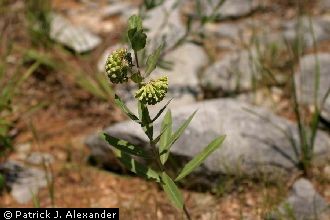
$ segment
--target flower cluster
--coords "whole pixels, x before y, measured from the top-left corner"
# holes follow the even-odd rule
[[[133,65],[132,60],[130,53],[128,53],[126,49],[119,49],[110,54],[106,62],[105,70],[111,82],[116,84],[126,82],[128,81],[128,73],[133,70],[131,69]],[[168,88],[168,76],[163,76],[156,80],[151,80],[147,83],[143,82],[139,83],[139,88],[137,92],[136,90],[135,96],[138,100],[144,104],[153,105],[163,100],[167,92]],[[140,73],[138,72],[139,76],[141,77]]]
[[[112,54],[111,53],[107,59],[105,67],[106,72],[111,82],[116,84],[126,82],[128,81],[128,72],[132,65],[132,59],[130,53],[128,53],[126,49],[117,49],[119,50],[115,50]]]
[[[164,76],[156,80],[151,80],[147,83],[146,84],[142,84],[142,86],[135,94],[135,98],[136,98],[140,101],[145,104],[152,105],[154,105],[159,102],[162,101],[165,96],[167,92],[168,86],[168,76]]]

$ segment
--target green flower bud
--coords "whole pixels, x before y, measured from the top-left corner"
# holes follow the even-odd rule
[[[132,65],[132,61],[131,54],[126,51],[128,50],[124,49],[118,49],[108,56],[106,63],[105,68],[107,75],[111,82],[116,84],[126,82],[128,81],[128,76],[127,76],[129,69]]]
[[[135,94],[135,98],[136,98],[140,101],[145,104],[152,105],[154,105],[159,102],[162,101],[166,94],[168,89],[168,78],[169,77],[165,76],[156,80],[152,80],[145,84],[142,84],[142,86]]]

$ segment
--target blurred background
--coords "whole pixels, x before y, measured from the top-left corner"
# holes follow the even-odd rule
[[[180,183],[193,219],[330,219],[329,205],[330,199],[330,61],[330,0],[324,0],[137,0],[0,0],[0,207],[119,207],[121,219],[183,219],[182,213],[173,208],[157,185],[137,177],[125,170],[97,135],[106,128],[143,146],[145,139],[128,124],[121,123],[127,119],[114,102],[114,93],[119,94],[131,109],[136,110],[133,94],[136,88],[129,83],[125,85],[111,85],[104,72],[104,66],[108,55],[117,48],[129,46],[126,35],[127,21],[132,14],[139,14],[143,19],[143,24],[148,36],[146,49],[138,54],[143,69],[148,55],[163,42],[164,46],[155,74],[168,75],[170,87],[165,102],[173,98],[170,106],[177,122],[183,121],[192,110],[200,109],[200,113],[173,149],[173,169],[178,169],[216,135],[227,134],[224,146],[187,180]],[[151,112],[161,109],[161,105],[151,107]]]

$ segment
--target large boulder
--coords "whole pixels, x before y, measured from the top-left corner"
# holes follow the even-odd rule
[[[275,174],[291,174],[291,172],[297,170],[298,156],[295,152],[292,143],[290,139],[294,140],[299,145],[296,125],[287,120],[277,116],[265,109],[260,108],[232,99],[217,99],[198,103],[173,110],[173,126],[175,130],[194,111],[198,109],[198,111],[194,118],[184,133],[171,149],[172,157],[191,159],[207,145],[212,140],[219,135],[227,135],[222,147],[214,152],[205,162],[199,171],[201,176],[208,174],[221,174],[248,175],[255,176],[259,174],[271,174],[274,178]],[[139,125],[132,122],[128,121],[113,125],[104,131],[119,138],[122,138],[142,147],[147,147],[148,140]],[[99,161],[101,165],[112,167],[118,166],[111,153],[111,147],[97,135],[92,135],[85,141],[91,151],[91,155]],[[330,138],[324,133],[319,131],[316,138],[314,152],[315,156],[315,160],[321,163],[330,154]],[[155,130],[159,132],[160,120],[155,123]]]

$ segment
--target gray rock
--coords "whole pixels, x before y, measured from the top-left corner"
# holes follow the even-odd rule
[[[169,82],[170,86],[177,87],[181,87],[189,88],[192,90],[198,90],[198,84],[199,84],[197,76],[202,67],[204,67],[208,62],[208,57],[206,53],[203,48],[194,44],[190,43],[186,43],[179,47],[175,50],[167,54],[164,59],[169,62],[173,64],[171,70],[164,70],[156,69],[154,75],[167,75],[170,81]]]
[[[300,67],[300,71],[295,75],[295,79],[297,84],[297,91],[299,98],[299,102],[312,105],[314,104],[314,85],[316,73],[315,56],[314,54],[304,56],[301,60]],[[318,56],[320,71],[320,82],[318,94],[318,104],[320,104],[327,92],[330,87],[330,54],[326,53],[321,53],[316,56]],[[330,98],[329,95],[324,104],[324,108],[321,114],[326,120],[330,122]]]
[[[252,11],[256,9],[257,6],[256,1],[252,0],[228,0],[224,2],[224,4],[215,12],[219,15],[219,19],[236,18],[242,17],[247,15],[251,13]],[[212,12],[219,2],[219,0],[211,0],[210,3],[205,3],[201,5],[204,6],[204,11],[207,15],[211,15]]]
[[[289,42],[293,44],[295,42],[296,38],[301,37],[303,44],[302,46],[304,46],[308,48],[313,46],[313,35],[314,33],[316,43],[318,43],[325,40],[329,40],[330,38],[330,32],[329,32],[327,23],[320,18],[312,18],[311,22],[312,24],[313,32],[311,31],[310,22],[308,17],[302,17],[300,22],[299,23],[296,19],[285,23],[284,26],[284,32],[283,34],[285,39]],[[300,28],[300,33],[298,32],[297,34],[297,30],[299,26]]]
[[[243,52],[233,53],[227,55],[220,60],[216,62],[205,70],[201,77],[201,86],[209,90],[226,93],[230,93],[244,91],[252,89],[253,78],[258,79],[262,76],[257,72],[256,68],[258,60],[254,52],[242,51]]]
[[[155,49],[164,42],[166,42],[166,48],[170,48],[176,44],[178,40],[184,36],[185,32],[185,27],[180,18],[179,5],[175,5],[178,3],[176,0],[166,0],[162,5],[155,8],[147,12],[144,22],[143,20],[144,29],[145,27],[148,31],[148,39],[150,43],[147,45],[149,51],[153,51]]]
[[[273,213],[271,219],[284,219],[288,218],[293,215],[295,220],[303,220],[322,219],[326,218],[319,218],[322,216],[322,212],[325,212],[328,206],[324,198],[322,198],[320,194],[316,192],[312,184],[307,179],[301,178],[295,182],[292,189],[291,194],[279,207],[276,213]]]
[[[71,24],[67,19],[62,16],[58,14],[52,14],[51,24],[50,29],[50,38],[57,42],[58,42],[72,49],[78,53],[82,53],[87,52],[96,48],[101,42],[101,38],[96,35],[90,32],[86,29],[82,27],[78,27]]]
[[[296,170],[297,156],[286,134],[291,135],[295,141],[299,140],[295,125],[284,119],[276,116],[267,110],[259,108],[231,99],[221,99],[215,100],[207,101],[175,109],[172,114],[173,115],[174,131],[193,111],[199,109],[191,123],[185,131],[183,135],[174,145],[171,149],[173,156],[181,158],[186,158],[190,159],[199,152],[211,141],[219,135],[225,134],[227,137],[222,147],[216,151],[205,161],[203,166],[200,170],[200,178],[205,177],[206,174],[212,174],[217,175],[221,173],[239,175],[244,174],[253,176],[260,173],[269,174],[273,177],[277,174],[291,174],[292,171]],[[139,146],[147,146],[147,138],[138,124],[130,122],[123,122],[114,125],[105,130],[109,134],[129,141]],[[90,149],[92,155],[99,159],[99,162],[104,165],[115,166],[115,163],[110,163],[109,158],[114,157],[110,152],[110,147],[96,135],[92,135],[85,142]],[[316,139],[316,143],[314,151],[316,160],[321,163],[325,157],[329,156],[330,148],[330,139],[324,132],[319,132]],[[159,132],[160,123],[159,120],[154,127]],[[257,116],[247,111],[247,109],[254,112],[260,116]]]
[[[11,189],[11,194],[16,201],[21,204],[24,204],[30,201],[33,197],[34,194],[35,196],[40,189],[47,186],[46,173],[39,169],[25,166],[20,163],[13,161],[9,161],[3,164],[0,164],[0,169],[5,175],[6,179],[6,183]]]

